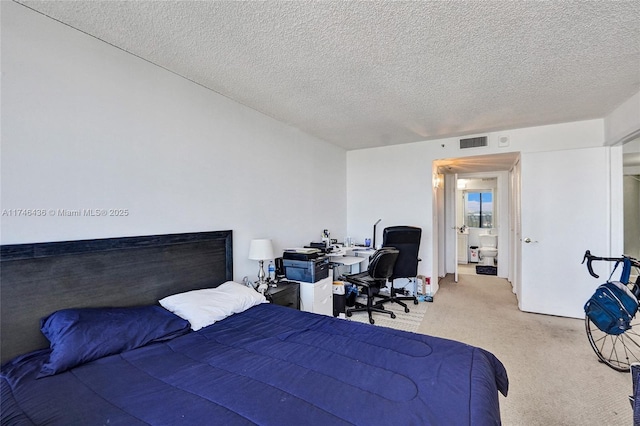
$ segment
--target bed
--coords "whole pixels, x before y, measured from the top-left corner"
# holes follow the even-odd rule
[[[459,342],[313,314],[263,302],[258,293],[232,281],[232,231],[211,232],[2,246],[0,261],[2,334],[1,415],[2,425],[46,425],[102,424],[115,425],[234,424],[280,425],[401,424],[405,425],[448,424],[500,425],[499,394],[507,395],[508,381],[505,368],[492,353]],[[183,301],[185,295],[198,295],[197,300],[205,300],[215,298],[214,294],[228,294],[235,311],[222,313],[213,323],[194,330],[195,319],[166,301]],[[97,334],[95,326],[107,321],[114,326]]]

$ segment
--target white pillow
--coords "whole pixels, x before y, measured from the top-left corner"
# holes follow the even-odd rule
[[[239,313],[256,305],[267,302],[266,298],[261,294],[246,286],[232,281],[228,281],[215,288],[196,290],[173,295],[163,298],[159,302],[163,307],[189,322],[194,331],[212,324],[225,318],[235,313]]]

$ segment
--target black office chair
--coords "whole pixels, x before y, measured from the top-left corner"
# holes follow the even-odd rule
[[[375,297],[379,294],[380,288],[385,287],[386,283],[393,272],[395,264],[399,254],[397,249],[384,248],[375,252],[371,258],[366,272],[348,275],[345,277],[346,281],[366,290],[367,294],[367,301],[366,305],[356,302],[355,308],[347,309],[346,314],[350,318],[353,312],[368,312],[370,325],[375,323],[372,314],[374,312],[390,314],[391,318],[397,317],[392,311],[385,310],[379,302],[374,303]]]
[[[392,247],[398,250],[399,254],[392,275],[390,276],[391,286],[389,297],[380,302],[383,303],[392,302],[403,306],[406,313],[410,311],[406,304],[401,300],[413,300],[413,304],[418,304],[418,300],[414,291],[414,296],[397,296],[398,291],[394,286],[394,280],[398,278],[405,278],[414,283],[414,290],[417,277],[418,263],[421,259],[418,258],[418,254],[421,237],[421,228],[409,226],[394,226],[385,228],[383,232],[383,242],[382,247]]]

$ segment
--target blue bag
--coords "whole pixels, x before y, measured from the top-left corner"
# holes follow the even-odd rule
[[[350,307],[355,306],[355,302],[356,298],[358,295],[358,291],[357,286],[353,284],[349,284],[345,283],[344,288],[345,286],[345,301],[346,306]]]
[[[638,300],[628,288],[626,285],[618,281],[607,282],[599,286],[591,297],[584,306],[585,313],[594,324],[602,331],[608,334],[617,335],[621,334],[632,327],[630,324],[638,308]]]

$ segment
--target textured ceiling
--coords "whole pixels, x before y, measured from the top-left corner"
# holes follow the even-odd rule
[[[411,2],[381,1],[366,2],[324,1],[281,2],[153,1],[20,1],[22,4],[160,66],[270,116],[347,149],[355,149],[603,117],[640,90],[640,1],[456,2],[433,1]]]

